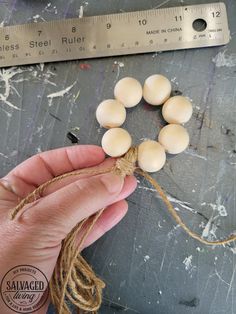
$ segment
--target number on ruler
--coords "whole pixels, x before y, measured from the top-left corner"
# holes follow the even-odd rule
[[[213,17],[213,18],[218,17],[220,17],[221,16],[220,11],[215,11],[217,12],[211,12]]]
[[[5,35],[5,39],[6,41],[9,40],[10,36],[9,38],[9,35]]]
[[[40,30],[38,30],[38,35],[39,37],[42,33],[42,31]]]
[[[107,29],[111,29],[111,23],[107,23],[106,26]]]
[[[72,29],[72,33],[75,33],[76,31],[76,27],[73,26]]]
[[[176,16],[174,17],[176,21],[182,21],[182,16],[180,15],[181,16]]]
[[[140,20],[138,21],[140,26],[142,26],[143,24],[143,26],[147,24],[147,20],[145,19]]]

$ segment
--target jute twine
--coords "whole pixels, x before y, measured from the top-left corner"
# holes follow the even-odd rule
[[[77,307],[80,313],[85,312],[96,314],[102,303],[102,291],[106,284],[95,275],[94,271],[80,254],[84,242],[104,210],[104,208],[88,218],[77,224],[63,241],[60,253],[51,279],[49,285],[51,300],[59,314],[67,314],[71,312],[67,303],[69,301]],[[112,172],[123,177],[136,173],[144,177],[156,190],[166,205],[168,210],[178,225],[182,227],[188,235],[204,244],[211,245],[221,245],[229,243],[236,240],[236,235],[232,235],[223,240],[211,241],[201,238],[201,236],[189,229],[177,213],[159,184],[147,173],[136,167],[137,155],[137,147],[132,147],[125,155],[124,157],[118,158],[114,166],[110,168],[100,170],[98,169],[84,169],[77,171],[64,174],[54,178],[40,186],[20,202],[10,213],[10,219],[16,219],[17,215],[25,205],[36,200],[41,197],[43,192],[48,186],[69,176],[78,176],[82,174],[91,174],[96,175],[104,173]],[[83,232],[78,244],[77,234]]]

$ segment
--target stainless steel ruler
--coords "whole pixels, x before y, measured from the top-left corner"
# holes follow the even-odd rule
[[[0,28],[0,67],[46,62],[90,58],[151,52],[222,45],[228,43],[230,38],[228,26],[226,7],[224,3],[213,3],[197,5],[176,7],[106,15],[60,20],[4,27]]]

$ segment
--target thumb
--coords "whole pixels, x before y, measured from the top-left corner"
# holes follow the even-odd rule
[[[41,227],[43,232],[47,235],[46,229],[50,231],[51,236],[54,229],[56,232],[56,236],[62,239],[69,233],[76,224],[95,213],[97,211],[115,202],[121,191],[125,180],[120,176],[108,172],[107,174],[99,175],[84,179],[80,179],[72,183],[41,199],[30,206],[24,211],[20,218],[26,224],[34,228]]]

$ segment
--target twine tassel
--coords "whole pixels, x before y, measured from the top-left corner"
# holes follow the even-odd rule
[[[71,313],[66,301],[68,300],[78,308],[80,314],[83,311],[96,314],[102,303],[102,291],[106,284],[99,278],[96,275],[92,269],[79,253],[87,237],[105,209],[102,209],[89,218],[85,219],[76,225],[63,241],[61,251],[49,285],[51,300],[59,314],[69,314]],[[25,205],[34,201],[43,195],[43,191],[50,185],[67,177],[72,176],[77,176],[83,174],[92,174],[96,175],[110,172],[111,171],[123,177],[127,175],[131,175],[135,172],[143,177],[156,189],[176,223],[182,227],[188,235],[202,243],[209,245],[223,245],[232,242],[236,240],[236,235],[232,235],[223,240],[211,241],[206,240],[186,226],[168,199],[165,193],[156,181],[147,173],[136,167],[137,155],[137,147],[132,147],[125,156],[117,159],[115,166],[109,169],[84,169],[77,171],[64,174],[44,183],[25,198],[10,212],[10,219],[14,220]],[[83,230],[79,243],[76,242],[78,233]]]

